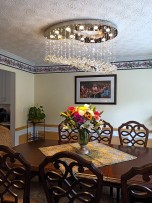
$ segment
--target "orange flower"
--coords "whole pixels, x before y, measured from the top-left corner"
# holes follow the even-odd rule
[[[69,118],[71,115],[71,114],[67,111],[66,113]]]
[[[88,112],[87,113],[86,111],[85,116],[88,120],[91,120],[92,119],[92,115]]]

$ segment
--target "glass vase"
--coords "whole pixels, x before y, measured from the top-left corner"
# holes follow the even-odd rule
[[[89,153],[89,149],[88,151],[86,144],[87,146],[89,139],[89,134],[87,129],[79,129],[78,132],[78,142],[80,146],[80,150],[79,148],[78,153],[83,154],[88,154]]]

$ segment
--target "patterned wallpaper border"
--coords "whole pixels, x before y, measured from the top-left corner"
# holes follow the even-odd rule
[[[118,70],[123,70],[138,69],[151,69],[152,67],[152,60],[141,60],[137,61],[130,61],[118,62],[112,63],[116,65]]]
[[[13,68],[17,69],[31,73],[34,73],[35,69],[34,67],[30,65],[17,60],[9,57],[7,56],[3,56],[5,55],[0,54],[0,64],[1,64],[12,67]]]
[[[33,66],[22,62],[4,55],[0,54],[0,64],[2,64],[17,69],[31,73],[35,74],[42,73],[57,73],[75,72],[82,72],[84,71],[80,71],[78,68],[66,65],[62,65],[46,66]],[[133,61],[115,62],[111,64],[115,64],[117,66],[118,70],[124,70],[141,69],[152,69],[152,60],[141,60],[137,61]]]

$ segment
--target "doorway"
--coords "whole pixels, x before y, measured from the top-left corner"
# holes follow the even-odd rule
[[[2,70],[0,68],[0,125],[2,125],[10,129],[11,135],[12,135],[12,139],[13,143],[11,144],[15,145],[15,73],[10,71]]]

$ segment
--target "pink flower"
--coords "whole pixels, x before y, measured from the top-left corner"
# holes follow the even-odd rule
[[[99,120],[100,116],[100,112],[96,111],[95,110],[94,115],[96,120]]]

